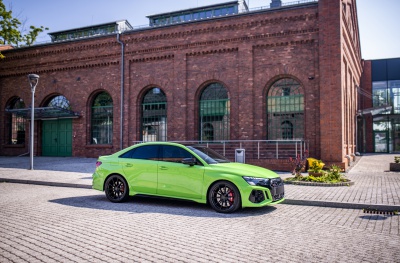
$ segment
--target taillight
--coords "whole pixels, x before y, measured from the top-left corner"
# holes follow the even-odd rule
[[[97,168],[103,163],[101,161],[97,161],[96,164],[96,168]]]

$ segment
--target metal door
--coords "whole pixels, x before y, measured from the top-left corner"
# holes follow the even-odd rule
[[[65,157],[68,156],[72,156],[72,119],[64,119],[62,120],[51,120],[43,121],[42,130],[42,156],[61,156]]]

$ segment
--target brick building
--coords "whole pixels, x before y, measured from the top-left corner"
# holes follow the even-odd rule
[[[30,95],[27,74],[34,73],[40,76],[35,95],[35,155],[95,157],[112,153],[141,140],[197,141],[213,142],[232,141],[262,141],[264,149],[270,147],[269,141],[300,141],[300,149],[309,148],[310,155],[328,163],[335,163],[347,167],[356,150],[356,120],[358,93],[362,68],[356,4],[356,0],[305,0],[286,5],[274,0],[270,7],[248,10],[245,1],[233,1],[216,5],[149,16],[150,27],[134,29],[125,21],[52,33],[52,43],[4,51],[5,58],[0,63],[0,102],[1,138],[0,155],[19,155],[28,152]],[[275,169],[286,167],[287,158],[281,146],[282,153],[273,157],[256,158],[247,150],[246,161]],[[275,152],[275,143],[270,150]]]

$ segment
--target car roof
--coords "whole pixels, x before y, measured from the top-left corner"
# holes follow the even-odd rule
[[[132,146],[137,146],[154,145],[166,145],[186,147],[185,145],[178,143],[174,142],[158,141],[156,142],[147,142],[139,143]]]

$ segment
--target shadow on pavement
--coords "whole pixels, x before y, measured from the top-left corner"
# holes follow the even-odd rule
[[[68,157],[45,157],[39,156],[33,158],[33,166],[34,170],[45,170],[54,171],[71,172],[88,173],[92,173],[95,171],[97,158],[90,158]],[[20,157],[10,157],[0,156],[0,168],[7,168],[30,169],[30,158],[26,156]]]
[[[371,220],[378,221],[387,220],[388,218],[394,216],[392,215],[367,215],[363,216],[360,216],[361,219]]]
[[[194,217],[232,218],[236,218],[252,216],[258,216],[271,213],[277,209],[273,206],[269,206],[260,208],[249,208],[241,209],[232,214],[224,214],[215,212],[212,208],[207,205],[194,202],[172,199],[141,196],[130,197],[129,201],[122,203],[112,203],[103,195],[95,195],[91,196],[84,196],[64,198],[52,200],[49,202],[81,208],[97,209],[113,211],[126,212],[134,214],[139,213],[158,213]]]

